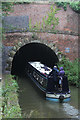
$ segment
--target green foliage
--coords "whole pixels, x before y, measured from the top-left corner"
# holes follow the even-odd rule
[[[25,0],[25,2],[21,1],[23,2],[14,2],[14,4],[30,4],[30,1],[27,1]]]
[[[11,75],[7,75],[4,77],[5,83],[3,85],[3,90],[2,95],[4,99],[3,100],[2,107],[3,105],[3,111],[4,115],[3,113],[3,118],[21,118],[21,111],[20,107],[18,103],[18,94],[17,93],[18,89],[18,85],[16,80],[12,79],[12,76]]]
[[[56,17],[55,16],[60,9],[56,8],[57,7],[53,8],[53,5],[51,5],[50,10],[48,13],[48,15],[42,18],[42,22],[41,23],[39,22],[40,23],[36,22],[37,23],[33,26],[35,27],[32,27],[31,20],[30,18],[29,25],[29,30],[36,30],[49,31],[55,31],[55,27],[59,24],[59,19],[60,18]]]
[[[13,2],[2,2],[2,9],[3,15],[7,15],[9,13],[7,12],[12,12],[13,10],[12,11]]]
[[[79,13],[80,13],[80,1],[75,1],[77,2],[70,2],[70,7],[75,11]]]
[[[32,39],[35,40],[39,39],[37,35],[34,33],[33,32]]]
[[[66,12],[67,8],[68,3],[70,7],[76,12],[80,13],[80,1],[75,1],[71,2],[73,1],[70,1],[66,2],[56,2],[54,3],[58,6],[56,7],[63,7],[63,8]]]
[[[67,2],[55,2],[58,8],[59,7],[63,7],[63,8],[66,12],[67,8]]]
[[[13,2],[2,2],[2,16],[4,16],[8,15],[8,12],[13,12],[12,5],[13,7]],[[5,33],[5,29],[3,28],[0,28],[1,29],[3,30],[1,30],[2,32],[2,38],[5,39],[3,32],[4,33]],[[2,22],[4,22],[3,20]],[[10,27],[10,26],[9,25],[9,27]]]
[[[30,18],[29,23],[29,30],[32,30],[32,23],[31,25],[32,20]]]
[[[80,67],[79,62],[79,61],[80,60],[76,59],[72,62],[68,60],[70,59],[66,59],[64,56],[63,59],[59,62],[58,66],[61,67],[62,65],[63,69],[64,67],[65,73],[68,77],[69,83],[73,85],[76,85],[78,88],[79,84],[79,75],[78,77],[79,73],[79,69],[77,68],[80,68],[79,65]]]
[[[55,17],[55,15],[59,9],[58,10],[55,6],[55,9],[53,9],[53,5],[51,5],[50,10],[50,12],[48,12],[48,19],[46,15],[43,22],[46,23],[44,24],[50,28],[52,25],[52,30],[54,30],[56,25],[58,25],[59,21],[59,18],[57,17]]]
[[[4,113],[6,114],[6,118],[22,118],[20,112],[19,114],[20,108],[17,106],[13,106],[10,108],[8,110],[6,105],[5,108]]]

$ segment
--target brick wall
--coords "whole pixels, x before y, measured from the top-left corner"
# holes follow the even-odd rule
[[[48,42],[53,44],[54,42],[55,44],[63,54],[64,54],[71,60],[75,60],[73,59],[78,58],[78,36],[68,35],[62,34],[58,34],[44,33],[37,33],[40,39],[41,38],[43,40],[47,40]],[[66,48],[69,48],[70,49],[68,54],[66,51]]]
[[[55,34],[44,32],[46,33],[35,33],[38,37],[41,42],[43,41],[43,43],[45,42],[47,44],[51,44],[51,48],[55,43],[56,48],[57,46],[59,50],[64,54],[71,60],[73,60],[78,57],[78,36],[69,35],[61,34]],[[3,40],[3,44],[7,46],[13,46],[13,45],[18,43],[18,42],[27,40],[31,41],[32,35],[34,33],[28,32],[24,32],[26,33],[10,33],[6,34],[6,40]],[[69,48],[69,52],[67,53],[65,49],[68,48]]]
[[[47,16],[48,11],[49,13],[50,7],[52,5],[48,4],[22,4],[22,5],[20,4],[18,5],[14,5],[13,10],[15,11],[11,13],[8,14],[11,16],[29,16],[29,20],[30,18],[32,19],[32,23],[33,25],[37,22],[41,22],[43,17],[46,15]],[[64,11],[62,7],[61,9],[56,15],[56,17],[59,17],[59,24],[56,28],[56,29],[66,31],[78,32],[78,14],[75,12],[68,6],[67,9],[67,11]],[[55,5],[54,6],[55,8]]]
[[[46,33],[36,33],[39,38],[44,41],[45,39],[46,41],[47,42],[52,44],[55,43],[58,48],[59,48],[61,52],[67,56],[70,60],[73,60],[78,57],[78,36],[73,35],[57,34],[48,33],[44,32]],[[11,16],[29,16],[29,20],[31,17],[32,21],[33,26],[35,23],[40,21],[41,22],[43,17],[46,15],[47,15],[47,13],[50,9],[51,4],[24,4],[20,5],[16,5],[13,7],[14,11],[14,12],[8,14]],[[56,15],[58,18],[59,16],[59,25],[55,28],[62,31],[64,31],[73,32],[78,33],[78,14],[75,12],[68,6],[67,11],[64,11],[62,7],[61,9]],[[26,38],[28,36],[29,38],[30,33],[28,32],[25,33],[15,33],[11,34],[11,37],[10,34],[6,34],[6,43],[3,41],[4,44],[9,45],[10,41],[13,46],[13,42],[17,42],[22,40]],[[66,53],[65,49],[68,48],[69,48],[69,53]]]

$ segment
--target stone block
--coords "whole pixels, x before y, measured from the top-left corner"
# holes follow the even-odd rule
[[[18,32],[27,31],[29,28],[29,17],[27,16],[4,16],[6,17],[2,17],[2,24],[5,31],[5,32],[9,33],[7,32]]]

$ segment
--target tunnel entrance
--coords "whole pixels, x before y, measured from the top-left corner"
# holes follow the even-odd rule
[[[53,68],[54,65],[59,61],[57,56],[53,50],[44,44],[40,43],[29,43],[23,46],[18,50],[14,56],[12,63],[11,74],[14,75],[19,75],[17,76],[22,75],[24,75],[25,71],[25,67],[27,67],[27,63],[31,61],[39,61],[43,64],[44,64],[49,67]]]

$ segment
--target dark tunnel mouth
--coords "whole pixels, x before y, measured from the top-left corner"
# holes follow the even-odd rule
[[[59,62],[59,60],[57,56],[53,50],[51,48],[44,44],[40,43],[32,42],[33,43],[29,43],[21,47],[16,53],[13,58],[11,72],[12,75],[19,75],[24,74],[25,70],[25,67],[27,67],[27,62],[34,61],[38,61],[42,63],[43,64],[44,64],[49,67],[53,68],[54,65],[58,62]]]

